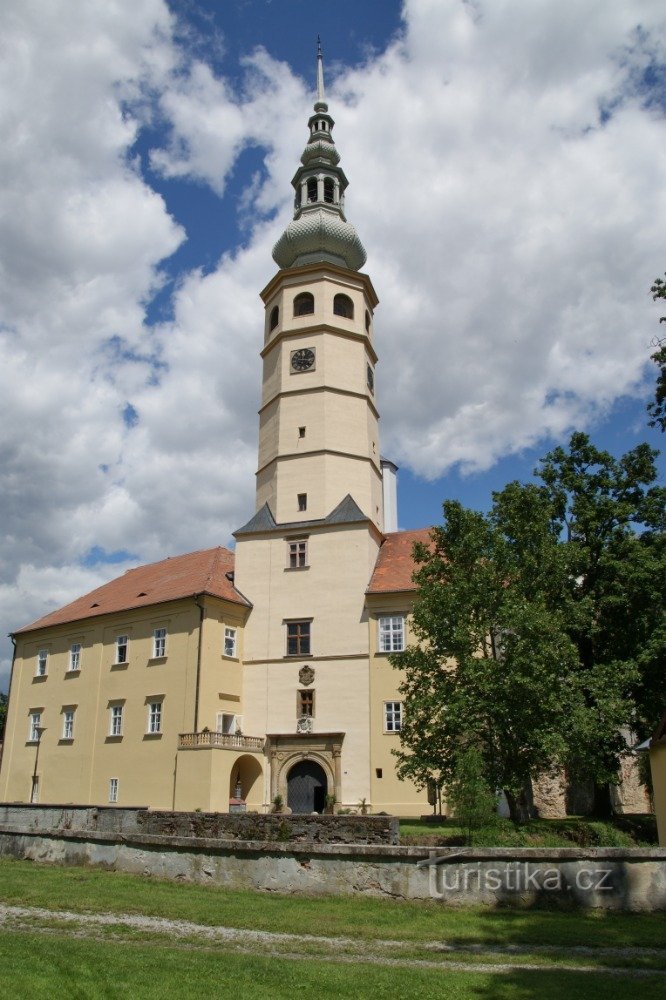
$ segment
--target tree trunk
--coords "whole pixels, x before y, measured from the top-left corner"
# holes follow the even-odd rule
[[[511,820],[516,823],[523,823],[527,821],[531,818],[531,808],[530,797],[525,789],[521,790],[518,796],[508,789],[504,789]]]

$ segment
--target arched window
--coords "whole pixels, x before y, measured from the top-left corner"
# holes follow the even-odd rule
[[[278,324],[279,320],[279,309],[276,305],[272,310],[270,316],[270,322],[269,326],[271,331],[275,329]]]
[[[334,202],[334,183],[332,179],[328,177],[324,179],[324,202],[331,204]]]
[[[334,298],[334,303],[333,310],[335,315],[341,316],[346,318],[353,319],[354,313],[354,308],[352,300],[347,296],[343,294],[337,294]]]
[[[294,316],[300,316],[314,313],[314,297],[311,293],[303,292],[296,296],[294,300]]]
[[[367,333],[370,333],[371,318],[368,310],[366,310],[365,315],[365,328]]]
[[[307,198],[308,202],[312,203],[317,201],[317,182],[316,178],[309,178],[307,182]]]

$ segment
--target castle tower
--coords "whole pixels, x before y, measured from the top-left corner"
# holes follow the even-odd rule
[[[343,202],[348,184],[332,134],[334,123],[325,100],[322,55],[319,47],[317,67],[317,98],[308,124],[309,138],[292,183],[295,192],[294,216],[272,251],[280,270],[261,294],[265,305],[265,327],[256,504],[259,511],[266,503],[277,523],[325,518],[348,493],[379,529],[383,530],[382,472],[380,464],[378,418],[375,400],[375,366],[377,358],[373,345],[373,312],[378,300],[369,277],[359,272],[367,256],[355,229],[346,219]]]

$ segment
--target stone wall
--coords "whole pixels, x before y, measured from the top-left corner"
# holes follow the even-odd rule
[[[230,841],[285,842],[323,844],[397,844],[399,840],[399,819],[387,816],[338,815],[242,814],[162,811],[133,808],[55,805],[0,804],[0,827],[37,832],[69,831],[128,834],[133,833],[188,838],[194,837]]]
[[[372,844],[361,845],[225,841],[204,837],[64,830],[49,833],[0,826],[0,855],[48,863],[97,866],[140,875],[218,885],[225,888],[316,895],[366,895],[378,897],[438,900],[449,906],[560,906],[632,911],[666,911],[666,849],[527,849],[433,849]]]

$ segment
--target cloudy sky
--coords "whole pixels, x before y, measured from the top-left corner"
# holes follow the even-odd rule
[[[303,147],[313,95],[316,35],[322,33],[335,135],[350,184],[346,208],[368,251],[367,267],[381,300],[376,318],[378,399],[382,415],[382,451],[400,464],[400,526],[432,524],[446,495],[481,507],[508,478],[527,476],[539,456],[578,427],[618,454],[642,440],[661,443],[644,419],[654,375],[648,358],[659,314],[648,287],[666,268],[664,241],[666,154],[666,10],[662,0],[343,0],[327,5],[298,0],[105,0],[4,0],[1,17],[0,108],[0,404],[2,540],[0,555],[0,631],[3,635],[139,562],[230,541],[230,533],[253,513],[263,313],[258,293],[274,272],[270,248],[290,217],[291,179]],[[0,690],[6,687],[12,645],[2,640]]]

